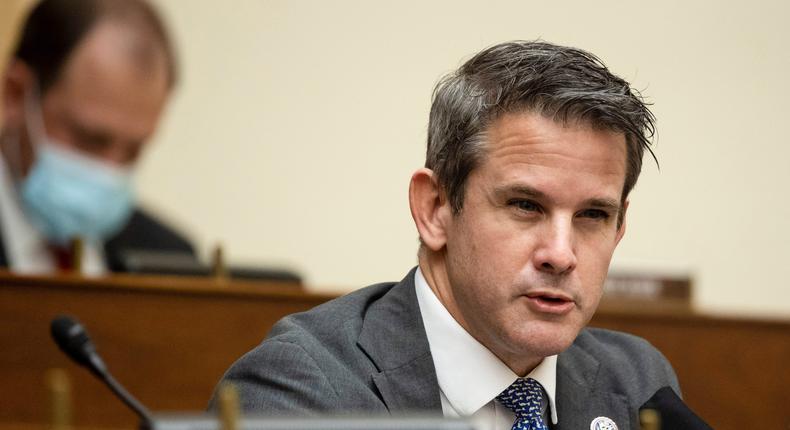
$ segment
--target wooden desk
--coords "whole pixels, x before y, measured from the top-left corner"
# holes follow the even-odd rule
[[[243,282],[218,283],[209,279],[125,276],[92,280],[74,277],[47,278],[21,277],[0,273],[0,423],[38,423],[48,420],[48,400],[44,378],[46,370],[54,367],[66,369],[72,378],[73,423],[81,427],[135,428],[138,419],[84,369],[72,364],[49,337],[49,322],[57,314],[70,314],[78,317],[88,330],[110,370],[127,389],[153,411],[204,409],[216,383],[232,362],[260,342],[275,321],[288,314],[311,308],[331,298],[325,295],[307,294],[297,285]]]
[[[290,284],[238,282],[220,284],[203,279],[125,276],[103,279],[14,277],[0,272],[0,426],[42,423],[47,419],[47,396],[44,383],[44,371],[55,366],[68,370],[73,380],[74,423],[81,428],[134,428],[137,419],[85,370],[70,363],[49,338],[49,322],[57,313],[75,314],[87,327],[111,371],[139,400],[153,410],[203,410],[216,382],[233,361],[260,342],[274,322],[285,315],[308,309],[333,297],[302,292]],[[790,321],[765,321],[699,315],[684,307],[604,303],[591,324],[633,333],[648,339],[666,355],[678,373],[686,401],[718,430],[749,428],[789,429],[790,421]]]
[[[690,310],[683,311],[676,307],[646,306],[635,307],[613,304],[599,308],[590,325],[628,332],[646,338],[667,357],[677,373],[685,401],[716,430],[739,429],[790,429],[790,328],[790,320],[765,320],[730,317],[720,317],[695,313]]]

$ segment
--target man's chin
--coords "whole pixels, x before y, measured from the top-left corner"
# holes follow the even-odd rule
[[[519,333],[514,337],[512,345],[516,345],[521,354],[524,354],[529,356],[546,357],[559,354],[569,348],[578,335],[579,330],[570,330],[567,326],[559,327],[555,324],[542,322],[533,324],[533,327],[521,333]]]

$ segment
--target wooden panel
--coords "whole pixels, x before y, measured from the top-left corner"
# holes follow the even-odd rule
[[[679,378],[685,401],[713,427],[719,430],[752,428],[779,429],[790,429],[790,332],[790,321],[763,321],[740,318],[720,318],[687,312],[649,311],[661,307],[643,303],[642,307],[627,309],[612,307],[600,309],[590,325],[633,333],[646,339],[663,352],[673,366]]]
[[[153,410],[203,410],[217,381],[234,360],[260,342],[275,321],[288,314],[308,309],[327,300],[328,296],[306,294],[289,284],[226,283],[222,285],[201,279],[124,277],[111,280],[86,280],[79,278],[61,278],[54,281],[43,278],[17,278],[0,275],[0,406],[0,423],[33,423],[46,421],[48,407],[44,379],[45,370],[55,367],[65,368],[73,379],[73,422],[82,427],[134,427],[138,421],[106,388],[83,369],[71,364],[50,339],[49,322],[56,315],[65,313],[77,316],[84,323],[113,374],[144,404]]]
[[[210,281],[202,279],[122,276],[101,280],[87,280],[77,277],[50,279],[0,276],[0,423],[17,427],[32,426],[47,420],[47,402],[43,375],[48,368],[59,367],[69,370],[74,384],[74,421],[80,428],[133,428],[137,419],[98,382],[68,361],[49,338],[49,320],[60,312],[77,315],[88,328],[111,370],[124,385],[152,410],[202,410],[222,372],[243,353],[258,344],[275,321],[287,314],[308,309],[332,297],[305,293],[291,285]],[[606,301],[591,324],[637,334],[649,340],[667,356],[677,371],[686,401],[718,430],[752,428],[756,422],[763,429],[790,429],[790,371],[790,322],[724,318],[694,314],[686,306]]]

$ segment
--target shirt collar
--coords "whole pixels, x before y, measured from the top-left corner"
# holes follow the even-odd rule
[[[451,405],[461,416],[469,416],[493,400],[519,377],[488,349],[471,336],[452,316],[438,299],[418,268],[415,275],[416,293],[440,388]],[[527,376],[538,381],[546,391],[550,406],[552,423],[557,424],[557,414],[555,400],[557,355],[547,357]]]
[[[54,265],[48,252],[46,244],[41,235],[26,218],[18,201],[13,178],[4,157],[0,155],[0,222],[2,223],[3,241],[6,248],[6,254],[9,268],[25,273],[32,272],[48,272],[54,270]]]

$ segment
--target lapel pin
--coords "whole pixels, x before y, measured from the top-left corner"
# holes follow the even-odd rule
[[[617,426],[613,420],[607,417],[598,417],[591,421],[590,430],[618,430]]]

